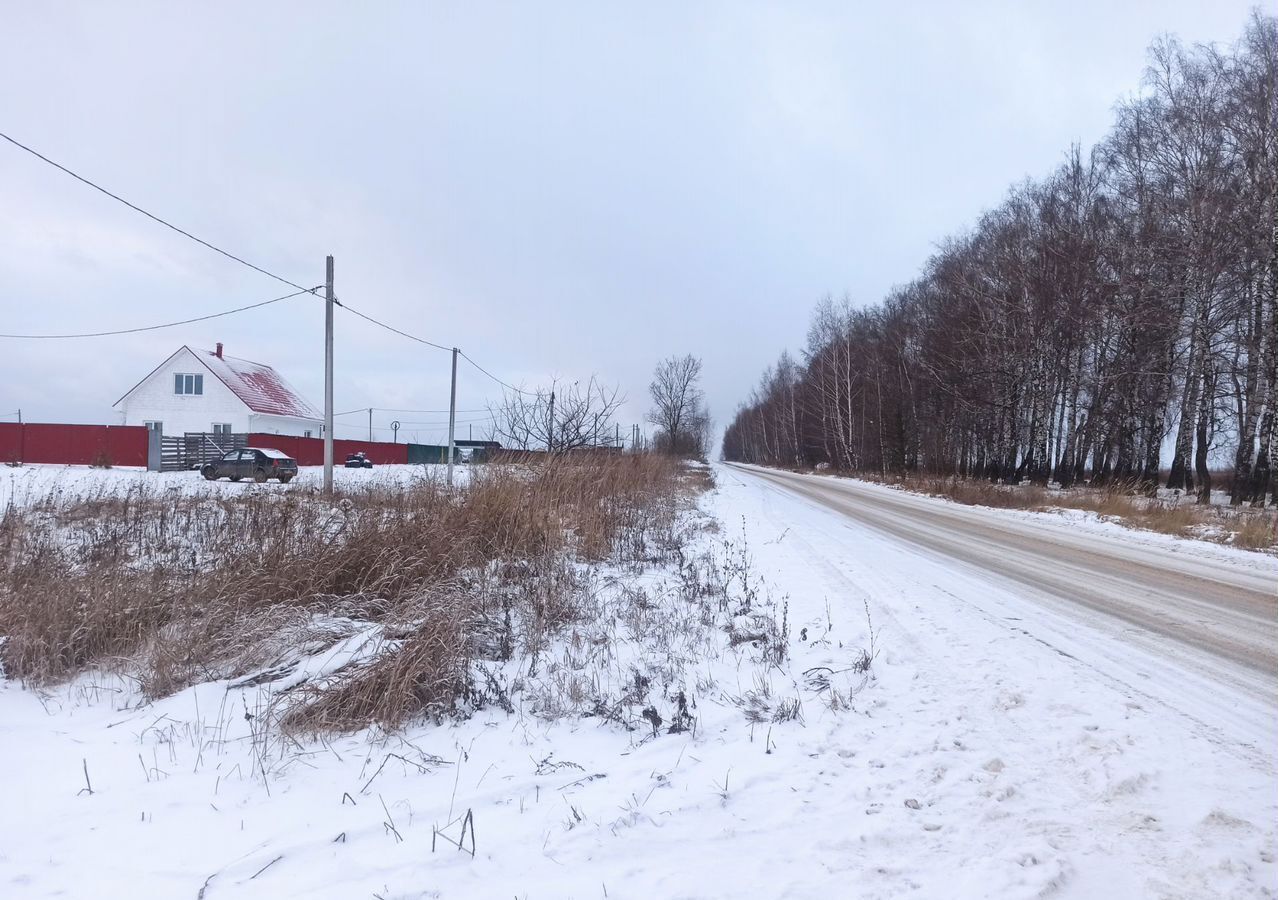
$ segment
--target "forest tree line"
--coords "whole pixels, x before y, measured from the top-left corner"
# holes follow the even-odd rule
[[[1143,91],[1120,104],[1110,134],[1088,153],[1076,145],[1049,177],[1017,185],[967,233],[945,240],[917,277],[870,308],[826,300],[816,308],[801,361],[784,352],[736,414],[723,439],[724,459],[780,466],[827,466],[851,472],[940,474],[1008,482],[1119,484],[1152,491],[1167,468],[1166,484],[1209,501],[1213,485],[1209,461],[1227,454],[1232,502],[1260,502],[1273,490],[1278,401],[1278,146],[1278,20],[1256,12],[1238,42],[1228,49],[1160,40],[1150,50]]]

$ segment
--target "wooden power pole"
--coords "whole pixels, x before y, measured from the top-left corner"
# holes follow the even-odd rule
[[[331,496],[333,489],[333,477],[334,447],[333,443],[334,361],[334,258],[330,255],[326,258],[325,329],[325,377],[324,402],[323,493]]]
[[[554,410],[555,404],[555,391],[552,389],[549,400],[549,410],[547,440],[547,453],[553,453]]]
[[[454,347],[452,353],[451,383],[448,440],[447,482],[450,487],[453,483],[453,477],[455,446],[456,396],[457,376],[458,348]]]

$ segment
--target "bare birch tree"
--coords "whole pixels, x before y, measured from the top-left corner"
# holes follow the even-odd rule
[[[1012,482],[1105,483],[1152,493],[1159,488],[1165,446],[1171,449],[1168,485],[1211,502],[1213,465],[1232,462],[1231,501],[1263,503],[1273,494],[1278,423],[1278,19],[1255,12],[1241,40],[1228,50],[1161,40],[1150,51],[1145,92],[1119,105],[1113,132],[1092,151],[1072,147],[1064,164],[1045,178],[1018,184],[963,236],[943,241],[918,276],[879,302],[859,309],[822,300],[814,315],[801,363],[784,356],[769,368],[724,433],[723,457],[776,465],[825,465],[852,471],[919,471]]]

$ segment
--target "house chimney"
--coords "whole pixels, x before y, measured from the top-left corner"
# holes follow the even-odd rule
[[[223,355],[223,345],[221,342],[217,342],[216,345],[215,355],[220,359]]]

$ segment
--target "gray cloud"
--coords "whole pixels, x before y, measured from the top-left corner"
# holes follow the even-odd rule
[[[1241,31],[1248,2],[1085,3],[652,4],[634,8],[580,4],[406,4],[354,9],[335,4],[224,4],[196,11],[167,4],[8,4],[0,40],[0,127],[131,199],[296,281],[322,282],[324,254],[336,255],[338,295],[365,311],[442,343],[461,345],[505,380],[528,383],[600,373],[630,396],[622,426],[643,416],[648,375],[657,358],[677,351],[703,355],[711,410],[724,421],[764,364],[803,338],[811,305],[827,292],[871,302],[918,270],[936,240],[965,226],[1017,179],[1049,171],[1072,141],[1092,142],[1105,133],[1117,98],[1138,88],[1147,43],[1166,30],[1190,40],[1231,41]],[[82,330],[144,324],[273,297],[279,285],[184,241],[7,145],[0,147],[0,303],[6,331]],[[0,344],[0,413],[19,406],[39,421],[110,421],[110,403],[177,345],[227,343],[228,351],[275,364],[312,399],[322,396],[322,306],[304,297],[244,316],[152,334],[96,341]],[[436,409],[447,405],[447,357],[344,316],[338,319],[338,409],[368,405]],[[496,386],[464,367],[459,405],[482,408]]]

